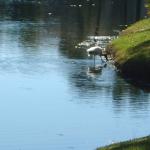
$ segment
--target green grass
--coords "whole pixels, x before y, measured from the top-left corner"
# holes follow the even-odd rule
[[[108,47],[108,48],[112,49],[114,55],[114,59],[115,63],[118,68],[123,74],[127,74],[130,76],[134,76],[139,78],[142,77],[150,78],[150,19],[145,19],[143,20],[138,22],[133,25],[132,25],[122,32],[118,39],[114,40]]]
[[[146,0],[147,3],[146,4],[147,11],[149,16],[150,16],[150,0]]]
[[[125,34],[129,34],[138,32],[142,32],[148,30],[150,30],[150,26],[149,22],[150,24],[150,19],[145,19],[143,20],[138,22],[130,26],[125,30],[121,33],[124,35]]]
[[[133,25],[126,30],[122,32],[121,36],[117,39],[113,41],[111,45],[114,49],[116,54],[116,57],[115,58],[117,62],[121,64],[133,57],[139,55],[144,54],[147,59],[148,57],[146,56],[150,56],[150,23],[150,19],[145,19],[147,20],[143,20]],[[146,45],[144,44],[147,43]]]
[[[112,145],[96,149],[99,150],[150,150],[150,136],[142,138],[141,138],[130,141],[123,142],[115,144],[112,144]]]

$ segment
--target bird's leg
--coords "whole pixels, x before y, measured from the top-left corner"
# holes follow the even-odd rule
[[[106,53],[104,56],[106,60],[107,62],[108,60],[108,55]]]
[[[102,64],[103,62],[103,60],[101,55],[99,55],[101,59]]]
[[[94,69],[95,67],[95,54],[94,56]]]

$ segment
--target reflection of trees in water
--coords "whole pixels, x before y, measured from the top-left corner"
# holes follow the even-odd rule
[[[121,24],[128,24],[133,22],[144,16],[145,12],[144,7],[144,0],[91,0],[90,1],[84,0],[80,0],[76,1],[72,0],[65,1],[65,0],[36,0],[28,1],[30,0],[25,0],[19,1],[21,0],[8,1],[6,2],[11,4],[9,5],[3,5],[5,6],[1,5],[7,1],[0,1],[1,7],[6,7],[12,10],[9,14],[14,18],[21,17],[25,19],[37,19],[48,18],[48,13],[51,12],[61,15],[65,12],[68,12],[65,15],[69,16],[72,9],[79,11],[79,13],[84,21],[83,28],[88,23],[89,26],[93,21],[92,28],[96,29],[96,34],[102,28],[109,27]],[[71,4],[75,4],[77,6],[74,8],[70,7]],[[79,5],[83,5],[80,8]],[[80,13],[81,10],[83,12],[81,13]],[[75,17],[77,16],[73,16],[71,17]],[[97,28],[100,27],[99,29]]]
[[[71,58],[83,58],[85,53],[76,49],[75,48],[76,45],[85,38],[86,33],[85,33],[86,28],[84,26],[85,22],[84,24],[85,19],[81,10],[78,11],[74,10],[70,10],[68,16],[68,10],[65,10],[64,14],[65,15],[61,16],[61,22],[60,20],[61,26],[61,30],[60,34],[61,38],[60,45],[61,52],[67,56],[69,56]]]
[[[4,12],[2,13],[5,18],[9,18],[15,20],[32,20],[30,19],[37,21],[35,20],[40,20],[38,19],[43,18],[44,21],[44,15],[43,15],[45,10],[44,9],[44,8],[39,5],[35,6],[37,5],[29,4],[31,5],[25,4],[13,4],[11,5],[1,6],[1,12]]]
[[[67,70],[63,72],[66,73],[68,78],[70,82],[70,84],[71,92],[75,92],[77,97],[78,97],[77,100],[79,100],[81,99],[81,103],[87,103],[87,102],[92,104],[93,103],[98,102],[98,103],[104,98],[102,97],[108,94],[108,93],[111,94],[111,83],[105,82],[104,77],[106,75],[98,74],[96,75],[88,73],[88,68],[87,61],[80,61],[73,64],[71,64],[65,67],[64,70]],[[76,99],[74,99],[75,100],[76,102]]]
[[[70,58],[80,58],[85,55],[81,51],[77,52],[74,47],[76,43],[80,42],[85,39],[87,35],[106,35],[115,34],[111,32],[114,28],[119,29],[118,25],[124,25],[135,21],[144,16],[144,1],[140,0],[141,1],[135,0],[131,1],[127,0],[116,0],[112,1],[108,0],[102,1],[104,0],[99,0],[94,8],[90,7],[66,9],[66,13],[61,18],[61,33],[60,52],[69,57]],[[88,95],[91,99],[92,103],[92,95],[94,99],[95,96],[101,95],[101,91],[107,95],[108,93],[110,96],[109,100],[113,100],[114,109],[118,110],[123,110],[126,103],[132,108],[135,106],[138,109],[143,109],[148,102],[148,94],[141,94],[141,90],[137,88],[134,88],[130,85],[125,83],[122,79],[118,80],[118,75],[111,76],[113,81],[107,81],[106,77],[103,78],[104,82],[100,82],[96,79],[89,78],[89,76],[87,76],[85,67],[80,70],[80,71],[76,68],[67,68],[67,70],[71,70],[71,73],[69,73],[69,79],[73,88],[77,89],[79,96],[83,96]],[[141,99],[145,99],[145,103],[141,103]],[[102,75],[98,78],[101,80]],[[110,74],[113,72],[109,72]]]
[[[78,1],[78,2],[69,0],[71,1],[68,1],[68,5],[66,4],[63,10],[63,12],[61,16],[61,39],[60,46],[61,52],[68,56],[69,57],[73,58],[84,57],[84,53],[80,52],[79,52],[73,48],[77,45],[76,44],[84,40],[85,40],[86,36],[91,35],[96,35],[100,36],[109,35],[114,35],[114,28],[116,32],[117,31],[121,29],[123,25],[129,24],[143,17],[145,13],[144,8],[144,0],[135,0],[131,1],[127,0],[95,0],[88,2],[91,4],[87,5],[87,1]],[[76,7],[70,7],[69,8],[70,4],[76,4]],[[81,5],[82,3],[82,7],[78,7],[80,3]],[[96,4],[93,7],[92,4]]]
[[[39,32],[41,32],[35,29],[37,28],[33,25],[29,24],[23,24],[19,31],[19,37],[20,35],[19,39],[20,41],[18,42],[22,45],[20,46],[28,47],[33,46],[37,46],[37,47],[39,46],[39,42],[38,37],[39,39]]]
[[[124,80],[117,76],[116,75],[115,83],[114,81],[114,86],[112,92],[113,96],[113,100],[114,108],[117,113],[125,110],[127,107],[131,109],[131,111],[147,110],[149,106],[148,104],[150,103],[150,97],[149,93],[145,92],[138,87],[137,87],[125,82]]]
[[[113,110],[117,113],[121,113],[127,110],[127,109],[132,112],[134,113],[136,112],[140,114],[139,112],[144,111],[149,111],[150,98],[150,94],[147,92],[145,92],[139,88],[134,86],[130,84],[125,81],[115,73],[112,68],[105,68],[102,72],[102,73],[95,76],[91,74],[87,74],[87,69],[89,64],[88,60],[84,60],[74,61],[73,64],[69,64],[64,67],[62,67],[65,75],[68,79],[70,83],[71,92],[75,93],[76,97],[71,100],[75,102],[76,103],[86,103],[90,104],[101,103],[105,102],[111,105],[112,103],[113,107]]]

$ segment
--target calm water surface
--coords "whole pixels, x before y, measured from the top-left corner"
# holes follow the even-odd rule
[[[150,92],[142,90],[126,82],[116,74],[114,68],[110,65],[103,69],[102,73],[97,75],[87,73],[88,67],[92,64],[92,60],[88,58],[84,49],[74,48],[79,43],[88,40],[90,36],[114,36],[118,30],[122,29],[122,24],[130,23],[136,21],[133,13],[133,18],[122,20],[118,17],[117,21],[108,22],[105,18],[101,17],[97,20],[94,16],[96,8],[92,8],[87,17],[86,9],[72,9],[68,8],[61,13],[55,13],[50,16],[46,12],[41,9],[30,8],[31,16],[28,15],[27,11],[20,12],[19,8],[1,8],[0,27],[0,149],[5,150],[65,150],[69,149],[82,150],[93,150],[97,147],[112,143],[118,141],[143,136],[150,134]],[[106,40],[102,38],[101,43],[105,46]],[[103,10],[100,14],[110,15]],[[100,63],[100,59],[97,59],[97,63]],[[33,14],[36,10],[37,15]],[[98,25],[94,25],[97,21]]]

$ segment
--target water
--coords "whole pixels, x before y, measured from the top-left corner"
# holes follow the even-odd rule
[[[88,58],[84,48],[75,48],[79,43],[89,41],[91,36],[98,36],[100,40],[104,47],[108,41],[102,37],[112,37],[117,35],[116,30],[120,31],[126,23],[134,22],[137,17],[127,20],[130,22],[125,22],[121,20],[122,17],[115,16],[117,21],[110,25],[106,18],[101,18],[98,27],[95,24],[97,18],[94,17],[98,9],[91,7],[90,16],[87,15],[87,8],[77,8],[73,9],[69,7],[71,5],[63,6],[63,11],[55,12],[49,8],[41,9],[44,7],[39,5],[40,9],[33,6],[24,6],[16,7],[16,5],[1,7],[0,28],[0,96],[0,149],[7,150],[65,150],[69,149],[84,150],[93,150],[98,147],[115,142],[143,136],[150,134],[150,95],[149,91],[145,91],[128,83],[115,72],[113,66],[109,65],[103,69],[101,74],[94,75],[87,72],[89,66],[93,63],[92,59]],[[103,9],[100,14],[107,14]],[[97,65],[101,62],[97,57]],[[134,16],[132,10],[129,15]],[[52,12],[50,16],[46,13]],[[30,16],[28,15],[30,10]]]

